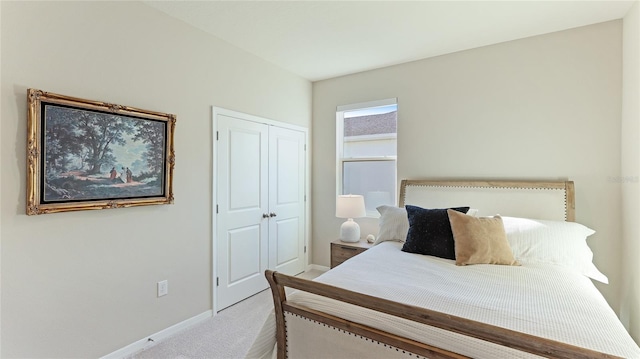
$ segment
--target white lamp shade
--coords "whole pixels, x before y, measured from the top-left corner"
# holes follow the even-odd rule
[[[341,218],[357,218],[366,216],[366,212],[365,208],[364,197],[361,195],[341,195],[337,197],[336,208],[336,217]]]

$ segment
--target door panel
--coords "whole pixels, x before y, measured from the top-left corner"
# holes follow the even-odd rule
[[[276,267],[294,261],[298,260],[299,253],[301,244],[299,240],[299,230],[300,224],[298,218],[288,218],[290,219],[276,221],[277,243],[277,254],[275,263]]]
[[[227,238],[229,251],[228,252],[229,274],[229,287],[237,284],[256,275],[262,275],[260,265],[261,262],[260,257],[260,226],[250,226],[248,227],[235,229],[228,232]]]
[[[261,152],[263,143],[263,128],[252,129],[248,128],[237,128],[237,127],[228,131],[229,139],[229,163],[228,167],[229,171],[229,191],[228,191],[230,203],[229,210],[246,209],[259,209],[265,204],[261,202],[261,194],[264,190],[262,182],[266,177],[266,173],[262,174],[261,162],[262,158]]]
[[[305,268],[304,238],[305,224],[305,200],[304,196],[305,160],[305,136],[304,132],[279,127],[271,126],[269,134],[269,191],[270,212],[277,215],[271,219],[269,230],[269,259],[270,267],[285,274],[294,275],[303,272]]]
[[[282,132],[276,138],[277,143],[275,147],[277,150],[276,158],[277,164],[275,169],[277,173],[276,181],[277,185],[276,197],[277,205],[284,205],[289,204],[296,205],[300,203],[302,199],[300,195],[305,193],[300,188],[303,184],[299,179],[300,173],[299,169],[300,161],[300,143],[298,138],[282,137]]]
[[[263,218],[263,213],[268,213],[268,126],[219,114],[216,122],[218,127],[216,191],[218,213],[216,218],[217,300],[216,310],[220,310],[258,292],[267,288],[267,283],[263,273],[269,267],[268,246],[268,219]]]

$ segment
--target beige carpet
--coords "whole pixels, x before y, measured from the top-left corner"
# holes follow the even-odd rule
[[[244,358],[267,316],[273,307],[270,290],[266,290],[257,294],[221,311],[215,316],[203,322],[157,344],[133,356],[134,359],[193,359],[216,358],[227,359]],[[311,270],[298,276],[310,279],[317,277],[323,271]]]

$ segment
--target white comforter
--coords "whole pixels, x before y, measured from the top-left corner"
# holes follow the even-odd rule
[[[640,358],[640,349],[629,335],[605,300],[588,278],[561,267],[545,265],[516,267],[492,265],[455,266],[454,261],[434,257],[400,252],[401,244],[396,242],[383,242],[322,275],[314,280],[359,292],[450,314],[627,358]],[[298,292],[287,297],[291,301],[429,344],[434,344],[461,354],[477,358],[500,358],[531,357],[531,355],[439,329],[373,312],[305,293]],[[272,356],[275,343],[275,318],[271,314],[246,357],[252,358]]]

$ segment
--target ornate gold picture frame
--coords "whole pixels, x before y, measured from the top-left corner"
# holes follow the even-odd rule
[[[70,211],[114,208],[173,203],[173,174],[175,162],[174,143],[175,115],[149,111],[123,106],[65,96],[35,89],[28,89],[27,163],[27,197],[26,214],[32,215]]]

